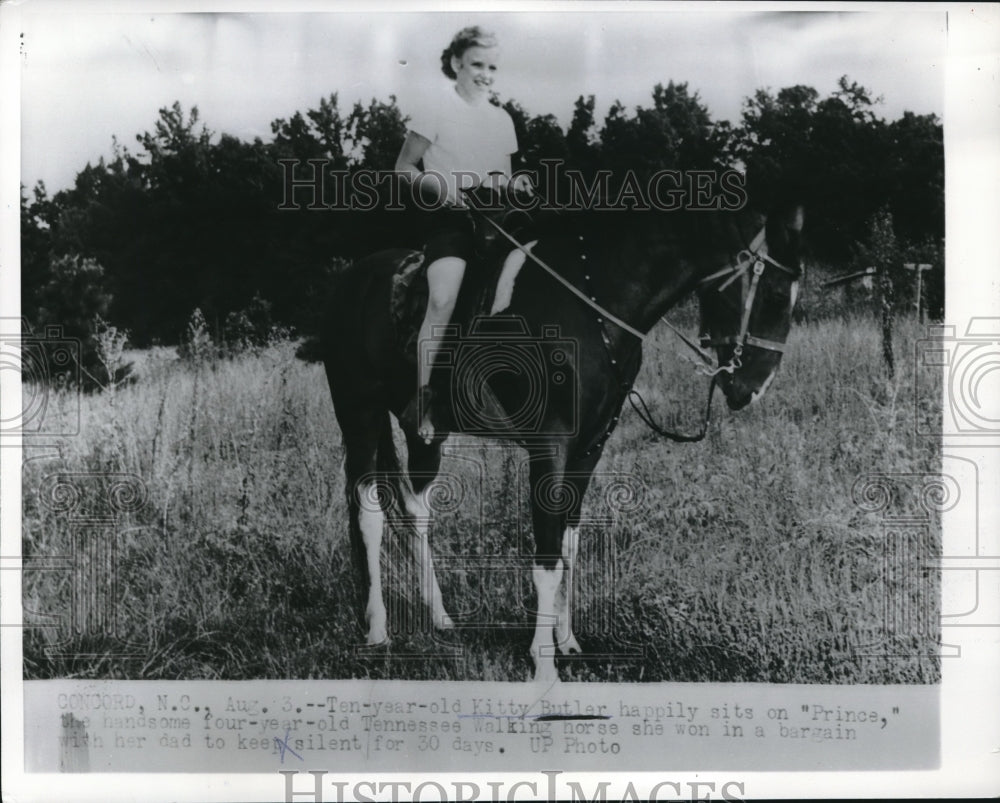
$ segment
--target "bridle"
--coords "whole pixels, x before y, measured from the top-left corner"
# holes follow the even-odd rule
[[[732,373],[742,366],[741,357],[746,345],[783,353],[786,343],[755,336],[749,332],[749,323],[760,280],[768,264],[798,279],[801,273],[780,263],[766,253],[766,227],[762,227],[747,248],[738,253],[736,262],[699,280],[698,285],[706,287],[718,281],[717,292],[724,292],[737,278],[742,281],[740,330],[738,334],[714,339],[703,333],[700,338],[702,348],[693,343],[665,318],[661,318],[681,340],[699,355],[706,365],[695,365],[698,371],[711,378],[701,431],[693,435],[672,432],[656,424],[639,392],[622,383],[628,401],[646,425],[657,434],[677,442],[696,442],[704,439],[709,423],[712,399],[720,373]],[[502,236],[586,305],[596,311],[602,339],[612,365],[617,373],[617,362],[612,355],[611,342],[605,327],[605,321],[611,322],[643,343],[658,346],[650,337],[614,315],[597,303],[596,297],[585,293],[568,281],[474,205],[469,205]],[[725,366],[712,367],[715,359],[703,348],[732,345],[734,353]],[[616,414],[607,433],[585,455],[590,454],[609,437],[617,422]]]
[[[742,365],[741,357],[746,345],[781,353],[785,351],[786,343],[757,336],[749,332],[749,325],[760,280],[769,265],[797,279],[802,275],[799,271],[782,264],[766,253],[765,246],[766,233],[763,227],[748,247],[737,254],[735,263],[699,280],[700,287],[708,287],[717,282],[716,292],[723,292],[738,278],[741,282],[741,316],[738,334],[714,338],[703,332],[699,339],[701,349],[697,349],[703,358],[712,359],[703,349],[732,345],[734,354],[726,364],[717,368],[699,368],[700,372],[713,377],[723,372],[731,374]]]

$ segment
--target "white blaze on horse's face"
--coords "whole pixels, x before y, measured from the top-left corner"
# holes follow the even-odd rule
[[[465,51],[460,58],[452,57],[452,68],[456,74],[456,89],[461,97],[469,103],[477,103],[487,98],[498,68],[499,53],[496,47],[484,47],[474,46]]]
[[[763,397],[773,380],[777,372],[777,365],[771,372],[762,384],[759,389],[751,394],[750,404],[756,403],[758,401]]]

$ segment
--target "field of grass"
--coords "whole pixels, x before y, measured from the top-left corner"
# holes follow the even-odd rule
[[[139,477],[146,497],[117,517],[117,633],[135,655],[120,659],[107,635],[35,626],[25,630],[24,676],[183,679],[398,677],[426,679],[523,680],[529,678],[533,592],[523,544],[531,545],[523,452],[501,443],[455,437],[443,467],[445,481],[461,479],[461,503],[445,500],[430,532],[444,598],[459,627],[444,635],[427,631],[403,534],[386,537],[385,561],[392,647],[364,650],[349,562],[339,435],[321,365],[299,362],[290,343],[253,355],[195,364],[149,354],[136,384],[82,398],[80,432],[47,448],[25,447],[22,550],[28,560],[68,554],[78,522],[49,494],[54,473],[75,473],[85,491],[72,515],[97,515],[117,474]],[[661,443],[627,407],[587,493],[573,621],[584,655],[557,661],[563,679],[605,681],[735,681],[856,683],[935,682],[940,674],[934,650],[938,579],[921,574],[918,558],[889,566],[882,513],[858,505],[859,479],[876,474],[934,475],[940,470],[938,441],[916,435],[916,421],[940,419],[939,387],[914,389],[913,349],[922,332],[912,320],[897,322],[897,376],[887,381],[874,321],[858,318],[797,325],[778,377],[760,405],[731,414],[717,398],[710,433],[700,445]],[[689,430],[698,425],[706,382],[674,355],[676,343],[664,329],[658,336],[668,353],[649,350],[637,386],[658,415]],[[66,572],[25,571],[24,598],[28,625],[69,612],[75,590]],[[906,547],[913,556],[937,555],[941,524],[936,519]],[[896,493],[889,502],[893,516],[923,515],[918,488]],[[75,416],[72,400],[52,394],[46,416]]]

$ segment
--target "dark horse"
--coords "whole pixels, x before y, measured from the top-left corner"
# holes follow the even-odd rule
[[[493,354],[494,366],[466,371],[465,392],[476,406],[485,392],[494,410],[520,411],[506,419],[493,415],[488,427],[456,412],[469,406],[454,396],[451,422],[428,444],[418,437],[412,424],[403,427],[408,450],[407,473],[400,474],[389,414],[399,417],[416,390],[415,367],[398,348],[389,303],[394,271],[408,252],[384,251],[356,263],[337,284],[322,332],[323,357],[338,422],[343,433],[352,556],[363,587],[369,645],[387,642],[386,611],[381,587],[380,552],[386,513],[392,508],[412,534],[422,594],[437,628],[452,628],[433,569],[427,535],[430,510],[429,488],[439,469],[442,443],[449,429],[514,440],[528,451],[535,552],[532,575],[537,594],[537,618],[531,649],[537,682],[558,680],[553,647],[564,653],[580,651],[570,622],[570,594],[583,495],[641,364],[642,341],[620,323],[647,334],[666,311],[696,291],[700,297],[703,343],[714,348],[721,368],[715,377],[731,409],[739,409],[761,395],[774,377],[790,327],[800,268],[801,207],[788,204],[765,215],[754,212],[588,213],[539,235],[530,252],[580,291],[591,304],[569,290],[531,258],[523,262],[506,312],[488,322],[517,322],[509,334],[494,329],[478,356]],[[520,363],[533,353],[538,371]]]

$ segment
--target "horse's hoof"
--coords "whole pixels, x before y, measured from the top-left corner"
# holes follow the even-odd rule
[[[433,426],[426,418],[418,428],[418,436],[423,440],[426,445],[431,445],[435,436],[435,431]]]
[[[582,649],[574,636],[571,634],[567,637],[556,644],[557,648],[562,655],[575,654],[582,653]]]
[[[552,685],[560,682],[559,674],[554,665],[550,667],[540,667],[536,668],[533,679],[533,683],[543,683],[548,685]]]
[[[374,628],[368,632],[366,642],[368,646],[388,646],[389,642],[389,638],[385,628]]]

